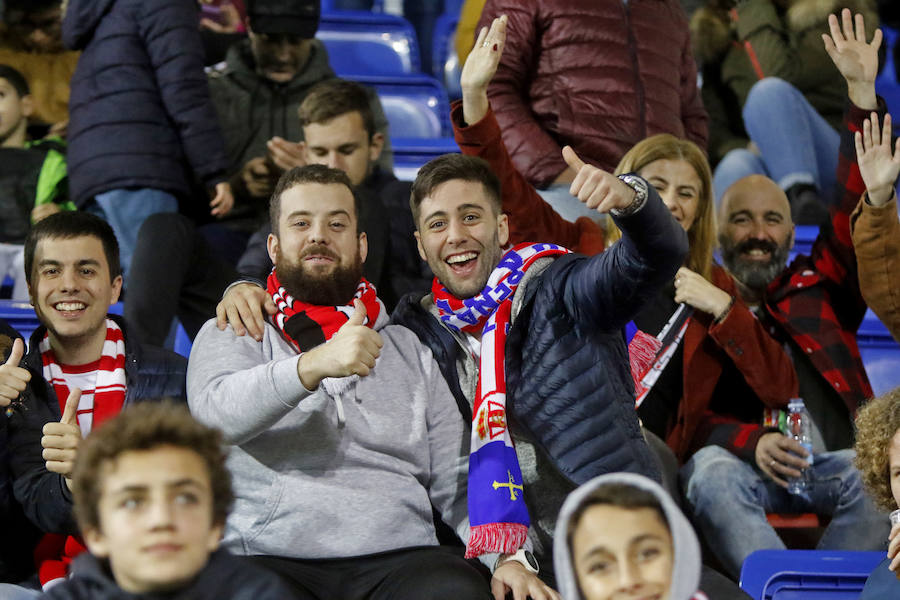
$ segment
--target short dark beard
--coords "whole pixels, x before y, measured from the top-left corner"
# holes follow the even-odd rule
[[[276,262],[276,271],[279,281],[286,291],[298,301],[319,306],[342,306],[347,304],[351,301],[355,294],[363,273],[363,264],[358,254],[352,263],[345,266],[339,266],[331,273],[323,275],[312,274],[307,271],[299,264],[290,264],[280,260]]]
[[[756,291],[763,291],[785,269],[792,242],[790,236],[780,245],[767,241],[755,239],[749,239],[734,245],[729,239],[722,236],[720,242],[722,259],[729,272],[746,287]],[[740,255],[754,249],[760,249],[769,252],[771,257],[766,264],[740,260]]]

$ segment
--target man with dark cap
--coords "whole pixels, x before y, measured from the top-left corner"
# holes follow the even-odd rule
[[[319,22],[320,8],[318,0],[248,0],[246,4],[248,38],[230,47],[223,66],[211,73],[209,80],[211,94],[225,135],[227,153],[232,166],[232,181],[237,204],[227,223],[233,234],[226,238],[231,242],[241,239],[240,248],[234,248],[238,256],[248,237],[265,221],[267,201],[281,172],[305,164],[304,154],[298,142],[304,138],[297,111],[310,88],[318,82],[336,77],[328,62],[327,51],[320,41],[314,39]],[[369,92],[377,131],[387,135],[387,122],[375,92]],[[390,169],[390,152],[379,164]]]

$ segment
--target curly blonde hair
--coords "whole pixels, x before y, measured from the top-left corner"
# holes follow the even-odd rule
[[[890,511],[898,508],[891,490],[890,477],[889,450],[893,439],[900,429],[900,386],[893,390],[867,403],[859,412],[855,421],[857,430],[855,447],[856,453],[855,464],[860,473],[864,485],[873,500],[879,508]]]

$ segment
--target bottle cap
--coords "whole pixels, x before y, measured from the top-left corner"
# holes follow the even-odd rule
[[[789,401],[788,408],[789,409],[801,408],[805,408],[804,402],[802,398],[794,398]]]

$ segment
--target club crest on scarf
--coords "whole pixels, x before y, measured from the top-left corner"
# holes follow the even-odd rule
[[[504,254],[482,291],[472,298],[456,299],[438,280],[434,280],[432,290],[441,320],[453,329],[473,333],[481,332],[481,349],[479,373],[473,410],[472,434],[470,448],[468,494],[470,533],[466,554],[467,559],[490,552],[513,553],[524,543],[530,521],[523,497],[524,485],[514,446],[507,427],[506,402],[505,346],[511,319],[512,296],[526,272],[537,259],[569,253],[568,249],[552,244],[518,244]]]

